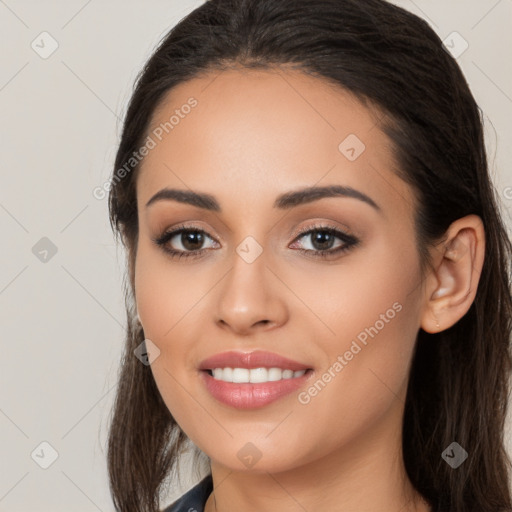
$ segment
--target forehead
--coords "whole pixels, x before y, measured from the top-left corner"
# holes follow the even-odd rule
[[[147,133],[155,145],[143,160],[137,184],[139,205],[163,187],[176,187],[212,193],[222,201],[260,201],[267,197],[269,204],[282,191],[309,186],[337,183],[364,190],[366,194],[381,199],[380,203],[392,203],[403,212],[410,213],[413,203],[412,190],[394,174],[395,163],[391,151],[391,142],[378,126],[378,121],[384,114],[377,109],[365,106],[350,93],[338,86],[296,70],[261,70],[232,69],[210,72],[181,84],[169,91],[153,115]]]

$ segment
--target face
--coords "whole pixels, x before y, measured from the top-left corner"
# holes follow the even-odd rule
[[[309,75],[282,69],[278,71],[232,70],[208,74],[174,88],[154,115],[149,132],[152,142],[137,179],[139,234],[135,266],[135,295],[144,334],[161,352],[151,365],[156,384],[170,412],[190,439],[216,463],[235,470],[248,469],[243,456],[249,454],[259,459],[253,470],[277,472],[291,469],[330,456],[358,457],[392,440],[398,441],[410,360],[420,323],[421,281],[413,220],[415,202],[411,189],[395,175],[389,140],[377,127],[378,114],[365,108],[348,93]],[[205,359],[227,351],[245,353],[264,350],[299,363],[309,370],[302,377],[295,376],[263,384],[223,383],[199,368]],[[196,205],[185,201],[185,195],[158,194],[163,188],[209,195]],[[323,193],[289,195],[312,187],[321,187]],[[252,372],[252,380],[269,378],[265,373]],[[273,362],[262,366],[285,367],[285,363]],[[237,380],[251,373],[237,370]]]

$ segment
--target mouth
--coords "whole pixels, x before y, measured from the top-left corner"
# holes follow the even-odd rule
[[[220,367],[201,369],[198,373],[205,388],[214,399],[223,404],[239,410],[258,409],[267,406],[272,403],[290,396],[297,392],[308,384],[314,377],[314,370],[310,368],[304,368],[297,370],[275,367],[240,368]]]
[[[205,387],[212,397],[224,404],[239,409],[253,409],[263,407],[292,394],[308,384],[313,377],[314,369],[307,364],[291,359],[280,354],[263,350],[254,350],[250,352],[236,351],[228,351],[214,355],[202,361],[199,365],[198,372]]]

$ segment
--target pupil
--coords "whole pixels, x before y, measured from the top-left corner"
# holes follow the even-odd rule
[[[332,236],[330,233],[323,231],[318,231],[316,235],[316,236],[313,237],[313,245],[319,250],[325,250],[330,248],[332,241]],[[317,244],[320,244],[320,247],[317,247]]]
[[[190,232],[188,233],[182,233],[182,243],[184,247],[188,250],[194,251],[201,247],[203,241],[203,237],[202,233],[196,232]]]

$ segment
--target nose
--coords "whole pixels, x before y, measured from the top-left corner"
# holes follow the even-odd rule
[[[247,335],[257,331],[268,330],[284,325],[288,319],[288,309],[286,303],[286,287],[276,275],[275,270],[268,268],[264,250],[259,257],[250,264],[235,252],[232,266],[220,283],[216,295],[213,299],[216,305],[215,316],[215,322],[221,328],[232,331],[238,335]]]

